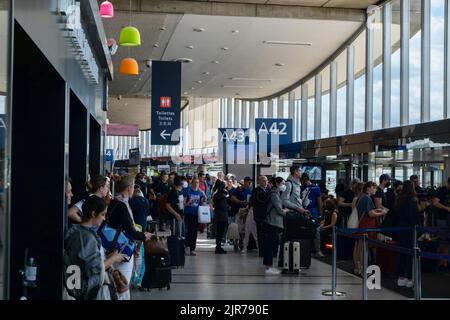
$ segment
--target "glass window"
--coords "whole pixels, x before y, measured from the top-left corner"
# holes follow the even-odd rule
[[[431,0],[431,53],[430,57],[431,61],[430,70],[430,98],[431,102],[430,107],[430,121],[443,119],[444,103],[444,31],[445,23],[444,18],[445,4],[445,0]]]
[[[337,66],[337,128],[337,136],[346,135],[346,119],[347,107],[346,103],[347,85],[347,51],[346,49],[336,58]]]
[[[400,23],[400,0],[396,0],[391,3],[391,14],[392,18],[391,31],[391,122],[390,127],[396,127],[400,125],[400,59],[401,55],[400,40],[401,36]]]
[[[273,112],[272,110],[273,114],[272,112],[272,118],[277,118],[278,116],[278,98],[274,98],[273,100],[272,98],[272,104],[273,110],[272,108]]]
[[[321,138],[325,138],[329,137],[329,126],[330,104],[330,67],[329,65],[321,72],[322,84],[322,109],[321,132]]]
[[[282,96],[282,100],[283,104],[282,108],[283,108],[282,114],[282,118],[289,118],[289,96],[290,95],[286,94]]]
[[[355,56],[354,95],[354,133],[363,132],[365,131],[365,77],[366,41],[366,33],[364,30],[357,38],[354,43]]]
[[[300,141],[301,135],[301,87],[299,87],[294,90],[294,116],[293,120],[294,126],[293,131],[294,129],[293,140],[296,141]]]
[[[409,68],[409,123],[412,124],[420,123],[421,117],[421,0],[410,0],[410,36],[409,45],[410,49]]]
[[[383,73],[383,56],[382,58],[383,50],[383,11],[381,8],[380,10],[376,10],[374,19],[373,28],[374,35],[373,54],[373,63],[374,67],[373,78],[373,130],[382,129],[382,113]]]
[[[315,111],[315,80],[313,76],[307,83],[306,82],[308,89],[308,99],[307,106],[308,104],[307,125],[307,140],[313,140],[314,138],[314,127],[315,123],[314,119]]]

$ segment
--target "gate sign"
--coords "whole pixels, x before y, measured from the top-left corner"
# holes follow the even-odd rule
[[[292,143],[292,119],[271,119],[259,118],[255,120],[255,124],[257,147],[257,152],[268,153],[279,150],[279,145],[284,145]]]
[[[106,149],[105,157],[105,161],[108,162],[112,162],[114,159],[114,155],[113,157],[114,150],[112,149]]]
[[[151,123],[151,139],[152,145],[177,145],[180,141],[180,136],[179,132],[180,126],[181,81],[181,62],[153,61],[152,64]]]
[[[254,153],[254,144],[250,143],[250,130],[241,128],[219,128],[219,137],[218,141],[219,145],[218,152],[219,150],[218,159],[222,158],[225,164],[255,164]]]

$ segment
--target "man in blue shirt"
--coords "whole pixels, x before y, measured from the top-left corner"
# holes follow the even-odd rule
[[[190,249],[190,255],[195,257],[196,242],[197,238],[198,222],[198,207],[206,203],[206,197],[203,191],[199,189],[199,179],[194,179],[190,188],[187,190],[185,198],[185,207],[184,211],[185,215],[186,235],[185,246]]]
[[[253,180],[249,177],[245,177],[242,184],[238,188],[234,189],[233,193],[231,195],[231,206],[230,217],[232,220],[232,222],[236,222],[236,216],[241,208],[248,207],[252,191],[251,185]],[[240,245],[242,247],[243,243],[241,238],[238,245],[235,241],[234,246],[234,250],[238,250]]]
[[[320,227],[319,218],[322,212],[322,207],[321,192],[319,187],[312,184],[309,177],[308,173],[303,173],[301,177],[301,197],[303,208],[309,211],[312,219],[316,227],[316,237],[314,241],[314,245],[316,254],[316,257],[323,258],[324,256],[320,249]]]

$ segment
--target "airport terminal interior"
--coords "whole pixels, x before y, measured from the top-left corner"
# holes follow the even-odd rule
[[[0,300],[441,300],[450,298],[450,0],[0,0]]]

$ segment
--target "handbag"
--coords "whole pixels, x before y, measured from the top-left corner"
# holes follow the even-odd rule
[[[164,256],[169,254],[169,252],[166,246],[160,241],[158,241],[157,237],[152,237],[150,240],[146,240],[144,243],[145,254],[148,255],[164,255]]]
[[[101,240],[103,248],[106,250],[107,254],[116,251],[125,255],[128,257],[127,262],[129,261],[133,255],[136,248],[136,244],[133,240],[126,236],[122,229],[122,225],[117,229],[111,227],[108,223],[110,219],[107,219],[101,226],[97,232]],[[110,215],[113,213],[117,206],[117,204],[111,211]]]
[[[204,224],[211,223],[211,216],[210,207],[208,206],[199,206],[198,209],[198,223],[200,224]]]
[[[357,228],[358,228],[359,224],[358,214],[357,205],[352,209],[352,210],[351,214],[347,222],[347,228],[352,228],[350,229]]]

